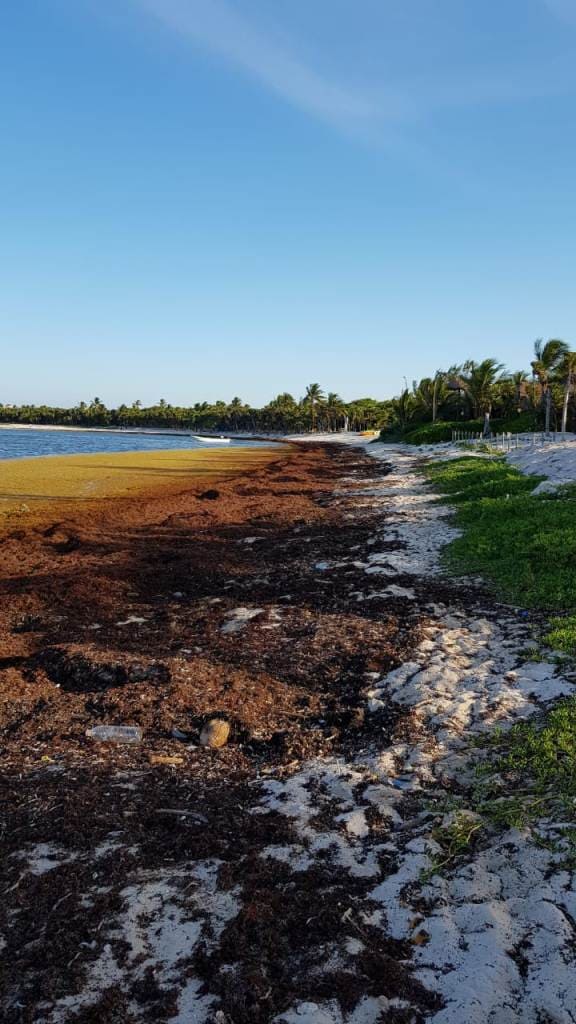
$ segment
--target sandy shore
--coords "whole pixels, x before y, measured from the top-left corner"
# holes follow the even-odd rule
[[[535,475],[543,475],[547,478],[536,489],[538,493],[553,490],[565,484],[571,484],[576,482],[576,436],[572,435],[565,440],[550,442],[533,446],[528,446],[511,451],[506,456],[508,461],[523,473]]]
[[[520,829],[483,832],[469,850],[445,863],[438,830],[448,829],[476,783],[475,762],[486,755],[473,740],[539,713],[549,702],[574,691],[574,682],[554,662],[529,660],[530,623],[475,582],[443,577],[438,557],[455,530],[418,471],[423,454],[405,447],[305,444],[207,488],[203,479],[139,497],[62,507],[40,526],[13,530],[3,541],[0,586],[0,742],[6,821],[0,865],[0,944],[5,962],[0,999],[10,1024],[191,1024],[505,1024],[563,1024],[576,1019],[574,878],[562,821],[544,821],[540,838]],[[98,724],[139,727],[142,741],[130,746],[97,743],[86,733]],[[213,715],[226,717],[232,734],[221,751],[200,746],[201,728]]]
[[[532,435],[526,435],[520,442],[520,446],[509,451],[495,446],[494,453],[503,455],[510,464],[526,475],[543,476],[547,478],[535,488],[535,493],[542,493],[553,490],[566,484],[576,483],[576,434],[566,434],[559,440],[540,441],[540,435],[536,435],[536,443],[532,443]],[[430,459],[445,460],[474,456],[480,458],[486,458],[486,451],[479,448],[467,448],[447,442],[434,445],[415,446],[400,444],[396,446],[396,450]],[[374,448],[372,454],[378,451]],[[325,435],[324,440],[330,439]]]
[[[342,932],[341,918],[351,899],[362,899],[367,882],[319,860],[294,886],[291,868],[260,853],[287,844],[291,829],[278,813],[261,808],[260,781],[281,782],[303,761],[356,749],[381,736],[385,720],[368,722],[364,710],[365,673],[398,664],[416,624],[400,620],[405,604],[385,598],[361,606],[352,593],[364,570],[324,571],[354,548],[367,555],[376,521],[374,513],[334,507],[334,490],[343,476],[364,479],[366,456],[312,446],[273,454],[265,465],[204,486],[204,480],[137,499],[109,500],[93,505],[58,506],[41,525],[14,529],[2,545],[0,592],[0,746],[9,829],[4,835],[0,874],[0,935],[9,969],[2,977],[2,1004],[18,1022],[47,1021],[213,1021],[220,997],[230,1020],[268,1021],[317,986],[318,971]],[[362,970],[367,985],[388,993],[408,991],[420,1006],[432,1000],[400,961],[386,968],[393,949],[380,948]],[[129,747],[97,744],[85,734],[96,724],[128,724],[142,729],[143,742]],[[215,714],[225,715],[233,727],[230,741],[222,751],[207,751],[197,745],[203,721]],[[348,973],[339,969],[327,982],[337,998],[350,1000]],[[202,920],[210,935],[223,939],[199,964]],[[127,898],[129,946],[119,933],[116,912]],[[239,959],[237,980],[227,996],[226,964]],[[172,887],[182,888],[183,903],[172,914]],[[383,821],[375,809],[372,826],[377,837]],[[299,949],[299,970],[294,972],[290,950]],[[318,838],[333,831],[328,819]],[[144,955],[131,964],[137,945]]]

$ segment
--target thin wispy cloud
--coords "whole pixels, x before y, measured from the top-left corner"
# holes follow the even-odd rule
[[[345,133],[406,146],[407,140],[401,138],[402,128],[438,110],[486,104],[517,103],[574,91],[576,80],[572,66],[558,64],[540,65],[536,76],[533,67],[488,68],[484,71],[475,71],[439,74],[432,79],[395,81],[381,87],[359,88],[331,78],[298,54],[296,46],[289,47],[244,18],[225,0],[133,0],[138,6],[192,44],[214,54],[231,66],[248,75],[290,104]],[[542,0],[550,9],[564,17],[576,16],[576,0]]]
[[[557,17],[564,21],[572,24],[576,27],[576,0],[543,0],[546,7]]]
[[[225,59],[298,108],[345,131],[370,129],[378,124],[402,120],[411,114],[409,101],[378,96],[335,82],[304,62],[295,54],[288,52],[274,40],[251,25],[222,0],[137,0],[139,5],[175,31]]]
[[[528,68],[518,67],[494,68],[484,71],[442,75],[436,75],[433,81],[426,80],[407,82],[405,88],[414,98],[414,106],[418,107],[421,115],[434,109],[513,104],[565,95],[576,90],[576,75],[573,61],[565,58],[540,63],[537,77],[531,64]]]

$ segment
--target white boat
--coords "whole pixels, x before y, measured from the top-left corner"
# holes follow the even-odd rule
[[[231,439],[224,437],[208,437],[204,436],[192,435],[193,438],[197,441],[204,444],[215,444],[219,445],[231,443]]]

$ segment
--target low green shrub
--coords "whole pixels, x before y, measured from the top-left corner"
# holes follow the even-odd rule
[[[530,412],[526,412],[512,417],[501,419],[494,419],[491,424],[493,433],[526,433],[538,430],[537,417],[535,413]]]
[[[483,419],[462,421],[438,421],[434,423],[411,424],[403,431],[397,427],[381,431],[380,437],[381,441],[391,441],[402,440],[407,443],[417,445],[442,443],[451,441],[453,431],[457,430],[474,434],[482,433],[483,427]],[[532,413],[523,413],[516,416],[505,419],[494,418],[491,422],[491,433],[516,433],[529,432],[536,429],[536,416]]]
[[[542,477],[525,477],[500,458],[464,458],[430,464],[426,472],[436,489],[446,495],[456,510],[455,522],[464,532],[445,549],[445,564],[455,571],[482,575],[496,585],[503,596],[525,608],[533,607],[566,611],[576,608],[576,485],[554,493],[535,496],[531,493]]]
[[[404,435],[403,440],[407,443],[415,445],[441,443],[451,441],[453,430],[460,430],[472,433],[481,433],[483,426],[483,421],[447,422],[439,422],[433,424],[429,423],[407,430]]]
[[[440,492],[449,496],[451,505],[461,505],[481,499],[503,497],[521,494],[530,493],[541,479],[523,475],[515,468],[508,464],[502,455],[488,459],[471,456],[464,456],[447,462],[432,463],[426,470],[426,475]]]

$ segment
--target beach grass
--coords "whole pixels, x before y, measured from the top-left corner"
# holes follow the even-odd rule
[[[525,476],[501,458],[464,457],[445,462],[433,463],[426,468],[427,477],[455,508],[455,523],[463,532],[445,551],[445,564],[453,570],[482,575],[493,583],[500,595],[524,608],[536,608],[553,611],[570,611],[576,608],[576,486],[566,487],[552,493],[535,495],[531,493],[543,477]]]
[[[214,480],[256,470],[279,456],[279,446],[271,448],[237,448],[210,450],[168,450],[57,456],[8,460],[0,462],[0,527],[20,519],[24,524],[35,515],[53,506],[83,505],[109,499],[125,499],[142,495],[152,495],[163,490],[184,490],[193,482]]]
[[[541,639],[546,646],[574,657],[576,651],[576,485],[565,486],[552,493],[532,494],[542,477],[525,476],[502,458],[465,457],[429,464],[425,471],[429,480],[455,509],[455,522],[463,533],[445,549],[445,566],[458,572],[479,574],[492,582],[497,593],[522,607],[556,612]],[[451,866],[458,857],[469,851],[483,829],[533,828],[533,840],[557,855],[559,867],[576,867],[576,698],[571,697],[526,722],[517,723],[509,729],[497,728],[477,742],[486,757],[477,767],[478,782],[467,808],[462,808],[449,828],[434,835],[442,850],[435,867]],[[561,833],[543,833],[538,823],[547,818],[564,823]]]
[[[576,615],[569,615],[565,617],[559,617],[553,618],[550,622],[550,628],[543,638],[544,642],[550,647],[556,650],[564,652],[572,657],[576,657]]]
[[[492,756],[476,770],[481,781],[477,796],[478,800],[476,809],[495,825],[521,828],[550,814],[572,824],[571,833],[576,839],[575,818],[576,778],[576,699],[572,697],[558,703],[555,707],[533,720],[516,724],[508,731],[496,730],[484,740],[484,745],[491,750]]]

